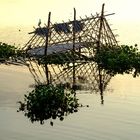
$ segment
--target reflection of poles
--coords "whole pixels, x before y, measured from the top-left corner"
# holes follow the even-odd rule
[[[48,23],[47,28],[48,30],[46,34],[46,40],[45,49],[44,56],[45,54],[45,59],[47,59],[47,52],[49,40],[50,31],[49,27],[50,29],[50,22],[51,12],[49,12],[48,19]],[[45,71],[47,82],[48,85],[50,81],[49,80],[49,75],[48,66],[46,62],[45,65]]]
[[[73,28],[73,88],[72,86],[74,93],[75,94],[76,94],[75,91],[76,84],[75,71],[75,60],[74,56],[75,52],[75,30],[76,24],[75,26],[76,18],[76,10],[74,7],[74,15]]]
[[[101,34],[103,25],[104,13],[104,3],[102,6],[102,10],[100,20],[99,32],[98,36],[97,49],[97,53],[101,52],[100,51],[101,45],[100,40],[101,42]],[[102,75],[101,70],[102,72],[100,65],[98,65],[99,75],[99,87],[101,98],[101,104],[105,103],[104,102],[103,97],[103,86]]]

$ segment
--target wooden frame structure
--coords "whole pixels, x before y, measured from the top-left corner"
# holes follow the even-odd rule
[[[71,21],[60,23],[54,23],[56,24],[51,23],[51,13],[49,13],[48,18],[48,24],[43,27],[40,26],[30,33],[32,36],[28,43],[27,43],[23,49],[25,51],[29,58],[27,62],[29,67],[29,69],[33,76],[37,84],[43,83],[46,84],[52,83],[53,84],[64,84],[74,89],[75,89],[77,84],[84,88],[93,90],[97,92],[100,91],[102,96],[103,91],[106,87],[108,82],[110,81],[111,77],[106,71],[101,69],[98,64],[94,62],[94,55],[99,51],[101,47],[113,46],[116,45],[117,47],[117,42],[115,36],[112,31],[105,16],[113,15],[112,14],[104,15],[104,5],[103,3],[101,14],[97,14],[96,16],[91,15],[91,17],[81,18],[77,20],[76,15],[76,11],[74,8],[74,19]],[[103,101],[103,97],[102,98]]]

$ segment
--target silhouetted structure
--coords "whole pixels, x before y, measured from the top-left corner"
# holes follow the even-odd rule
[[[23,49],[27,52],[28,58],[29,69],[35,79],[36,83],[44,83],[48,84],[51,83],[55,85],[59,84],[68,85],[72,88],[76,89],[77,88],[81,88],[94,90],[96,92],[100,91],[102,98],[103,103],[103,92],[111,78],[111,76],[105,72],[107,71],[101,69],[97,63],[95,63],[94,58],[95,53],[98,53],[102,47],[117,46],[117,42],[113,33],[107,21],[106,17],[113,14],[104,15],[104,4],[103,4],[101,13],[94,16],[84,18],[76,19],[76,11],[74,8],[74,19],[71,21],[61,23],[57,23],[53,24],[50,19],[52,13],[49,13],[48,19],[48,23],[46,26],[37,28],[29,34],[33,34],[31,38],[28,42]]]

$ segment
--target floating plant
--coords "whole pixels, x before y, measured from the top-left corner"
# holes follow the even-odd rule
[[[24,96],[24,100],[23,102],[19,101],[20,106],[18,111],[23,111],[24,115],[30,119],[32,123],[33,122],[38,121],[41,123],[39,124],[43,124],[45,120],[50,120],[50,124],[53,125],[53,120],[58,119],[60,119],[60,121],[63,121],[65,116],[66,116],[73,113],[78,111],[78,108],[82,106],[82,105],[78,103],[78,100],[73,92],[74,91],[67,91],[61,86],[54,86],[50,84],[51,85],[37,85],[29,94]]]

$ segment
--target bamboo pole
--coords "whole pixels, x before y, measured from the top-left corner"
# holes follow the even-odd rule
[[[50,30],[50,24],[51,12],[49,12],[48,17],[48,26],[47,24],[48,32],[46,34],[46,38],[45,47],[44,54],[46,60],[47,58],[47,52],[49,40]],[[45,62],[45,71],[47,83],[48,85],[50,82],[49,77],[49,73],[48,66]]]
[[[76,16],[76,10],[74,7],[74,15],[73,28],[73,58],[75,53],[75,30],[76,24],[75,26]],[[76,79],[75,75],[76,77],[75,72],[75,59],[74,57],[73,59],[73,87],[72,87],[74,91],[74,95],[75,93]]]
[[[103,3],[102,8],[100,19],[99,32],[98,36],[97,49],[97,53],[99,53],[101,48],[101,36],[103,24],[104,16],[104,9],[105,3],[104,5]],[[101,98],[101,104],[104,104],[103,95],[103,88],[102,75],[102,71],[99,65],[98,64],[99,76],[99,87]]]

